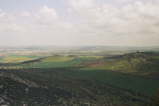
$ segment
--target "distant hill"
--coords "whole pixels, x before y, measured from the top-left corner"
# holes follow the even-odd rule
[[[159,77],[157,77],[159,74],[159,53],[157,52],[136,52],[134,53],[130,53],[122,55],[118,55],[114,56],[106,57],[98,61],[90,63],[87,67],[94,69],[102,69],[115,71],[119,72],[128,73],[139,75],[147,76],[157,78],[159,79]]]
[[[102,52],[109,53],[109,52],[113,53],[111,52],[128,53],[138,51],[142,52],[147,51],[159,51],[159,47],[155,46],[145,47],[141,47],[125,46],[23,46],[21,47],[0,47],[0,54],[2,55],[11,54],[9,53],[18,54],[33,54],[35,55],[37,53],[42,54],[40,53],[47,55],[53,53],[58,53],[62,54],[62,53],[64,54],[69,53],[69,54],[73,53],[77,53],[86,52],[84,53],[90,52],[88,53],[92,52],[93,54],[93,52],[97,53]]]

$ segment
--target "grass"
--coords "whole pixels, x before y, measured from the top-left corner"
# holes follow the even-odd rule
[[[65,62],[69,61],[73,59],[73,57],[63,56],[51,56],[42,60],[44,61],[42,62]]]
[[[105,58],[107,59],[102,59],[96,62],[86,66],[85,68],[84,66],[84,69],[97,70],[108,70],[120,72],[127,73],[138,73],[143,74],[148,72],[152,73],[150,72],[158,72],[159,68],[158,66],[159,62],[159,60],[158,56],[152,55],[143,55],[145,54],[141,55],[141,53],[138,57],[138,55],[132,56],[127,55],[119,58],[110,59],[108,58],[109,59]]]
[[[26,61],[28,61],[39,57],[33,56],[27,56],[13,55],[8,55],[10,56],[1,57],[0,62],[3,63],[16,63]]]
[[[26,101],[25,103],[29,102],[30,104],[30,100],[35,103],[42,103],[44,105],[35,105],[38,106],[45,106],[48,102],[48,100],[53,102],[58,101],[59,104],[59,99],[65,101],[66,104],[68,102],[81,104],[81,100],[84,103],[88,102],[97,104],[101,105],[106,103],[115,106],[122,104],[119,106],[128,106],[126,105],[121,105],[124,104],[129,104],[129,106],[143,106],[141,105],[134,105],[137,104],[142,104],[147,103],[148,97],[141,95],[136,94],[136,93],[121,89],[120,88],[109,85],[100,81],[95,81],[98,79],[93,79],[91,76],[95,74],[99,75],[99,73],[92,73],[89,77],[89,73],[87,74],[86,70],[81,71],[75,68],[69,67],[71,68],[65,68],[43,69],[38,69],[18,71],[19,70],[9,70],[6,72],[6,76],[14,75],[14,77],[12,78],[4,77],[4,78],[0,80],[3,85],[5,85],[1,91],[5,95],[6,91],[14,100],[15,101]],[[36,83],[36,84],[41,86],[39,87],[33,87],[35,86],[32,82]],[[25,91],[26,87],[29,89],[29,93]],[[23,80],[28,80],[26,84]],[[22,79],[22,83],[19,79],[19,78]],[[18,81],[15,80],[18,78]],[[31,87],[27,87],[28,85]],[[38,102],[36,100],[37,97]],[[98,71],[101,72],[103,71]]]
[[[126,74],[115,72],[103,70],[77,70],[79,71],[64,73],[67,75],[73,76],[77,78],[84,79],[94,80],[101,83],[110,84],[110,85],[124,89],[126,89],[131,90],[135,92],[139,92],[147,95],[151,95],[155,93],[159,87],[159,80],[147,79],[142,77],[134,76],[127,74]]]
[[[68,57],[64,56],[52,56],[50,57],[44,58],[42,61],[34,63],[21,65],[24,66],[26,68],[54,68],[69,67],[74,67],[81,66],[85,63],[90,61],[94,61],[100,58],[94,57],[88,57],[82,56],[76,57],[72,57],[66,56]]]
[[[85,69],[100,70],[104,70],[119,71],[124,71],[128,73],[128,72],[132,72],[136,71],[134,70],[132,65],[126,60],[112,61],[106,61],[106,60],[100,64],[97,63],[97,65],[95,64],[96,65],[86,66]]]
[[[64,68],[60,68],[42,69],[38,69],[33,71],[35,72],[31,72],[26,78],[37,80],[44,81],[42,80],[46,80],[43,82],[49,82],[53,80],[54,81],[55,76],[58,75],[57,78],[60,79],[70,79],[70,78],[74,80],[92,81],[95,84],[102,84],[109,85],[116,88],[122,89],[127,91],[128,90],[134,92],[142,94],[149,96],[151,96],[155,94],[159,87],[159,80],[150,79],[138,76],[134,76],[130,74],[125,74],[117,72],[115,72],[107,70],[80,70],[79,68],[71,67],[65,67]],[[22,77],[23,77],[28,74],[23,74]],[[22,74],[20,71],[19,74]]]
[[[11,66],[10,68],[16,69],[17,68],[39,68],[44,70],[49,68],[53,71],[56,67],[60,72],[59,68],[69,69],[69,71],[62,71],[63,74],[67,77],[71,77],[96,81],[102,83],[109,84],[113,86],[134,91],[135,92],[140,92],[147,95],[151,95],[154,94],[159,87],[159,80],[150,79],[135,75],[133,75],[129,73],[135,72],[139,72],[143,74],[145,72],[157,72],[159,69],[158,65],[159,61],[159,60],[158,56],[149,55],[141,54],[137,54],[133,55],[127,55],[120,57],[111,59],[100,57],[102,56],[77,56],[73,57],[67,56],[52,56],[45,58],[38,62],[20,65],[16,67],[17,66]],[[12,58],[16,58],[17,60],[13,62],[21,61],[24,61],[26,57],[22,56],[12,56]],[[46,73],[45,75],[48,74],[54,74],[54,71]],[[87,65],[87,63],[92,63],[91,65]],[[13,59],[8,59],[7,57],[7,60],[15,60]],[[27,57],[27,59],[33,59],[28,57]],[[100,62],[97,65],[96,63]],[[92,65],[95,63],[96,65]],[[81,68],[78,67],[83,67]]]

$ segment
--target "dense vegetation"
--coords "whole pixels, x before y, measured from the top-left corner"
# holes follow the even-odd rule
[[[2,62],[0,65],[0,105],[4,104],[8,106],[20,106],[24,105],[33,106],[147,106],[157,106],[158,100],[157,90],[159,89],[159,65],[159,53],[151,52],[137,52],[121,55],[110,56],[98,55],[91,56],[75,55],[68,55],[66,56],[60,55],[41,57],[37,58],[31,55],[29,60],[24,59],[23,61],[20,55],[21,60],[15,63],[11,62],[6,63]]]

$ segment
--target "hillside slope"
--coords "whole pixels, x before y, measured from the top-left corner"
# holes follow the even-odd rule
[[[135,53],[131,53],[123,55],[114,56],[108,57],[106,57],[98,61],[92,62],[91,62],[84,67],[88,69],[93,69],[98,70],[96,69],[108,70],[115,71],[119,72],[132,74],[146,76],[153,78],[159,79],[159,77],[157,77],[159,74],[159,53],[147,52],[139,52]]]
[[[21,106],[22,104],[26,104],[29,106],[48,106],[52,105],[59,106],[69,106],[73,105],[85,106],[89,106],[89,104],[93,106],[103,106],[107,105],[116,106],[141,106],[146,103],[148,103],[149,99],[148,97],[126,90],[99,83],[97,83],[93,81],[70,77],[66,77],[63,73],[64,72],[54,71],[54,74],[52,73],[47,72],[43,73],[43,71],[42,70],[38,72],[32,71],[21,71],[21,72],[11,70],[13,71],[1,72],[0,81],[0,105],[4,104],[7,106]],[[51,77],[49,77],[49,75],[44,73],[50,73]]]

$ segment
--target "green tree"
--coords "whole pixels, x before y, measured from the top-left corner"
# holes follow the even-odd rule
[[[159,90],[158,90],[153,98],[152,99],[152,103],[151,101],[150,105],[147,106],[159,106]]]

